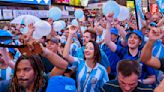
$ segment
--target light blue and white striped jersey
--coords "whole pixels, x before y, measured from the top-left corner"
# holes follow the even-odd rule
[[[70,49],[70,53],[69,51],[70,55],[74,56],[78,49],[79,48],[77,44],[76,43],[72,43]]]
[[[9,67],[5,69],[0,69],[0,77],[4,80],[8,80],[12,78],[13,73],[13,69],[12,69]]]
[[[153,48],[152,53],[154,57],[163,58],[164,58],[164,52],[163,54],[164,50],[164,45],[163,45],[161,40],[157,40],[154,44]]]
[[[103,66],[98,63],[96,64],[95,68],[91,69],[90,66],[89,68],[83,59],[81,59],[74,57],[74,61],[73,66],[76,66],[76,75],[77,87],[78,85],[77,90],[77,92],[100,92],[100,88],[104,85],[103,84],[109,80],[108,77],[108,75],[104,66]]]
[[[10,68],[12,67],[8,67],[5,69],[0,69],[0,76],[3,80],[7,80],[11,79],[14,73],[14,69]],[[13,61],[10,62],[16,62],[17,60],[21,55],[22,54],[18,51],[17,51],[14,57]]]

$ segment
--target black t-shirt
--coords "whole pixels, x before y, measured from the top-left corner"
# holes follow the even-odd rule
[[[160,70],[164,72],[164,58],[159,58],[159,60],[161,64],[161,65],[159,69]]]
[[[51,73],[51,71],[54,67],[54,66],[47,58],[40,55],[40,57],[44,66],[45,72],[47,75],[50,71]]]

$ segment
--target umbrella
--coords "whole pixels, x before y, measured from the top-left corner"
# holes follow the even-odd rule
[[[34,23],[41,20],[41,19],[35,16],[31,15],[22,15],[20,16],[19,16],[14,19],[9,23],[14,24],[23,24],[27,25],[33,23]]]

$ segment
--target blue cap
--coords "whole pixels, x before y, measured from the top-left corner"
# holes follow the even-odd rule
[[[115,27],[112,27],[110,30],[111,33],[119,36],[118,31]]]
[[[140,38],[142,42],[140,46],[138,47],[140,48],[144,46],[144,37],[143,33],[139,30],[132,30],[134,31],[130,31],[126,36],[126,41],[128,41],[129,36],[134,33]]]
[[[48,86],[47,87],[46,92],[76,92],[75,81],[71,78],[63,76],[54,76],[50,78],[48,82]]]

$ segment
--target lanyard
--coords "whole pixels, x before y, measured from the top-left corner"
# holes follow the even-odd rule
[[[90,75],[93,70],[93,67],[92,70],[88,72],[87,71],[88,76],[85,81],[84,83],[84,87],[82,91],[83,92],[84,92],[84,90],[86,86],[89,79]]]

